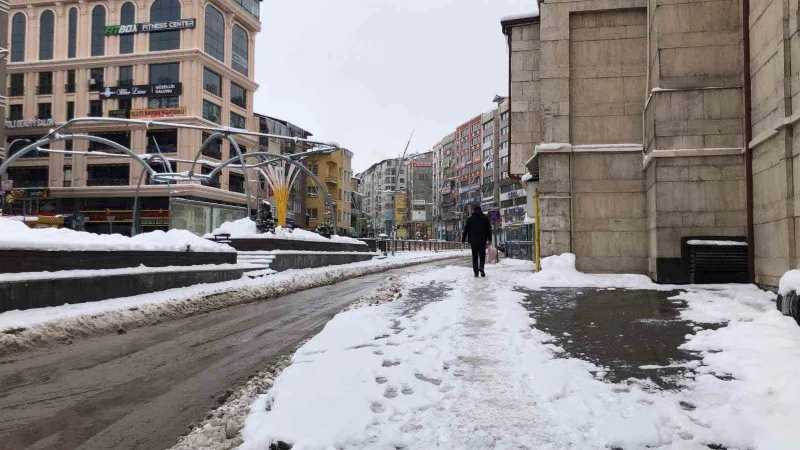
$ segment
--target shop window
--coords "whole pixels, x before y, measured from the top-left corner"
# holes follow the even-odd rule
[[[181,19],[181,6],[179,0],[157,0],[151,5],[150,12],[150,22],[155,22],[175,20]],[[160,51],[180,49],[180,30],[174,30],[172,31],[166,31],[149,33],[149,51]]]
[[[211,5],[207,5],[205,11],[205,24],[204,47],[206,53],[220,61],[224,61],[225,33],[225,26],[223,16],[221,12]]]

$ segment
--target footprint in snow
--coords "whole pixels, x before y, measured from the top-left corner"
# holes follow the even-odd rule
[[[370,407],[373,412],[376,413],[381,413],[385,412],[385,409],[383,405],[379,402],[372,402]]]
[[[375,378],[376,383],[380,384],[384,384],[388,382],[388,378],[383,376],[379,376]]]
[[[438,386],[441,384],[441,380],[433,378],[426,377],[425,375],[417,373],[415,376],[418,379],[432,384],[436,386]]]
[[[408,386],[403,386],[401,390],[402,394],[406,395],[410,395],[414,393],[414,391],[412,387]]]
[[[396,366],[400,365],[400,361],[396,359],[393,359],[389,360],[385,360],[382,362],[382,366],[385,367],[389,367]]]
[[[390,399],[397,397],[398,393],[397,389],[391,386],[387,386],[385,390],[384,395],[385,398]]]
[[[384,354],[383,350],[379,349],[377,349],[373,351],[373,354],[378,355],[382,355]]]

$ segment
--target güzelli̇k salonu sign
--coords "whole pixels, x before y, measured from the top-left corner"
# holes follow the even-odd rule
[[[166,21],[145,23],[141,23],[125,25],[112,25],[105,28],[105,36],[132,34],[143,32],[155,32],[179,30],[196,27],[196,18],[190,19],[183,19],[171,21]]]

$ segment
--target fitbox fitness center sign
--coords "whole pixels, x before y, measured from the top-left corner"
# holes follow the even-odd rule
[[[196,27],[196,18],[167,21],[145,23],[141,23],[125,25],[117,25],[107,26],[105,30],[105,35],[107,36],[155,32],[179,30]]]

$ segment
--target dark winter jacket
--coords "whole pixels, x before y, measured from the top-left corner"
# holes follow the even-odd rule
[[[487,243],[492,237],[491,223],[487,216],[480,211],[476,211],[467,220],[463,231],[462,242],[469,242],[472,247],[485,247]]]

